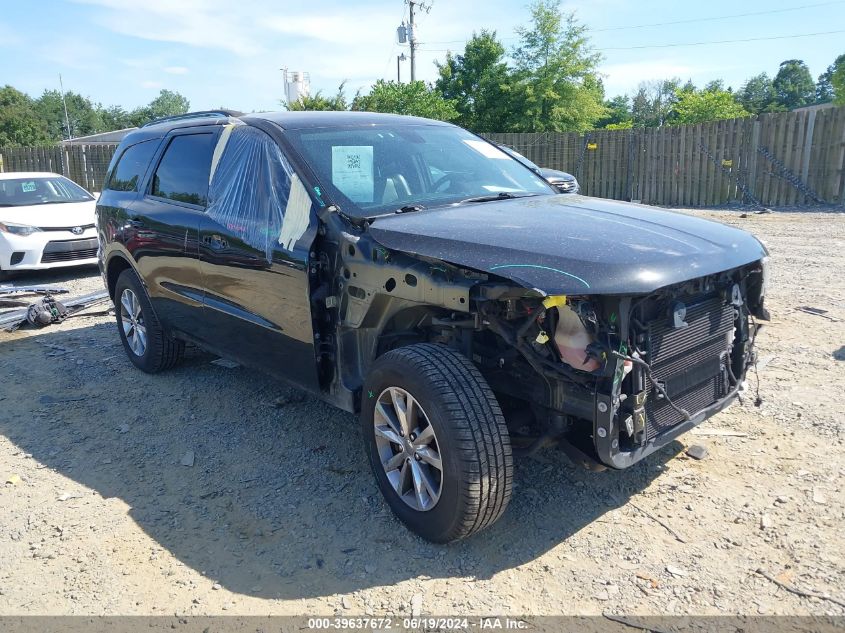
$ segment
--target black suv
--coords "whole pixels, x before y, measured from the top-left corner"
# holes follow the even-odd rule
[[[764,319],[767,251],[752,235],[723,225],[647,207],[574,195],[561,195],[531,169],[483,139],[451,124],[417,118],[354,112],[293,112],[243,115],[222,111],[198,113],[155,122],[127,135],[115,155],[97,208],[101,271],[117,310],[118,331],[131,362],[148,373],[170,368],[181,359],[186,341],[288,381],[347,411],[359,413],[364,441],[378,485],[396,515],[422,537],[441,543],[465,537],[493,523],[504,512],[512,492],[512,456],[555,444],[579,463],[594,469],[628,467],[733,402],[754,359],[755,318]]]

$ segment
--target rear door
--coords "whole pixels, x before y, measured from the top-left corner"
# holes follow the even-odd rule
[[[166,137],[155,163],[155,167],[146,185],[143,197],[132,205],[126,233],[131,237],[125,244],[132,254],[145,281],[156,314],[166,325],[196,337],[202,309],[202,276],[199,265],[198,236],[200,223],[208,201],[208,178],[212,155],[220,130],[216,125],[175,130]]]
[[[199,247],[204,289],[204,339],[218,353],[310,389],[318,389],[318,383],[310,302],[308,266],[310,248],[316,234],[317,221],[310,198],[276,141],[265,132],[250,125],[231,125],[224,131],[215,151],[210,180],[209,204],[200,224]]]

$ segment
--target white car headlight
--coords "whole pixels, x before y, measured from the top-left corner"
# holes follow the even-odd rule
[[[30,235],[33,233],[42,231],[37,227],[7,222],[0,222],[0,232],[4,232],[17,235],[26,236]]]

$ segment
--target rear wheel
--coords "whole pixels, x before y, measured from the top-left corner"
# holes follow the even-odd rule
[[[159,324],[142,284],[134,270],[128,269],[120,274],[115,286],[115,310],[119,334],[128,357],[135,366],[148,373],[154,373],[174,366],[181,361],[184,353],[184,342],[172,338]]]
[[[427,540],[443,543],[467,537],[495,522],[503,513],[510,499],[512,483],[511,447],[505,421],[494,395],[476,367],[464,356],[444,346],[428,344],[417,344],[389,351],[376,360],[368,377],[362,404],[361,420],[367,451],[379,488],[393,511],[409,528]]]

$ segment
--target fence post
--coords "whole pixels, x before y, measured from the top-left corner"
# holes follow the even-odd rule
[[[757,172],[758,152],[761,129],[761,123],[758,117],[753,123],[750,145],[748,149],[749,160],[748,175],[748,186],[751,193],[757,200],[761,199],[757,189],[758,177]]]

